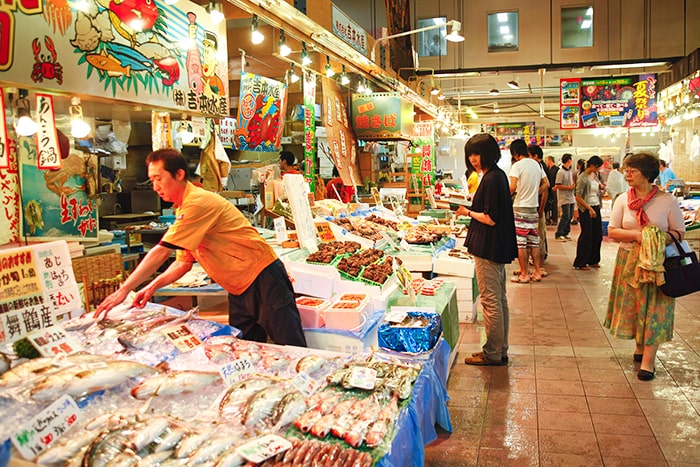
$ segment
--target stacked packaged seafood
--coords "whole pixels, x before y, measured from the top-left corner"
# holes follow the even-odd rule
[[[389,451],[400,411],[408,404],[421,364],[398,362],[377,354],[350,355],[246,341],[224,333],[232,328],[197,319],[194,311],[177,316],[155,307],[142,310],[113,310],[108,319],[98,320],[87,317],[68,321],[63,329],[86,350],[58,358],[44,357],[4,366],[0,379],[0,439],[12,439],[12,456],[20,457],[19,443],[31,448],[32,456],[22,456],[37,464],[98,466],[109,465],[343,465],[372,466]],[[52,404],[69,396],[78,402],[79,412],[67,431],[33,439],[22,427]],[[279,451],[266,460],[250,454],[273,438]],[[173,337],[182,337],[179,330],[190,332],[185,350],[172,341]],[[348,296],[344,302],[363,298]]]

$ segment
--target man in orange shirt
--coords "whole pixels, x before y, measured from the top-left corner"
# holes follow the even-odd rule
[[[280,152],[279,159],[279,165],[280,171],[282,176],[289,174],[300,174],[294,167],[295,157],[291,151],[284,150]]]
[[[165,272],[157,276],[137,293],[133,303],[142,308],[157,290],[177,280],[190,270],[194,261],[198,262],[213,280],[229,292],[229,323],[242,331],[244,339],[265,342],[269,336],[276,344],[306,346],[292,286],[283,264],[269,246],[236,207],[219,195],[197,187],[187,180],[187,164],[181,153],[172,149],[163,149],[151,153],[147,158],[148,172],[153,188],[164,201],[171,202],[177,208],[175,221],[158,244],[152,248],[118,290],[106,298],[97,308],[94,316],[105,315],[115,306],[123,302],[128,293],[154,274],[161,265],[176,251],[176,259]]]

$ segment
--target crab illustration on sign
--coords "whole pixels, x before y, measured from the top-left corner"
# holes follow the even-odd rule
[[[63,74],[62,65],[58,62],[56,50],[53,40],[46,35],[43,40],[47,50],[46,54],[42,53],[42,47],[38,38],[35,38],[32,43],[32,48],[35,61],[31,75],[31,79],[35,82],[43,82],[44,79],[49,80],[55,79],[58,84],[62,84],[63,80]]]

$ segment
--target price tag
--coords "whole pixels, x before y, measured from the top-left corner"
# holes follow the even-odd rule
[[[356,366],[352,368],[349,380],[349,384],[354,387],[363,389],[370,390],[374,389],[376,379],[377,371],[371,368],[359,366]]]
[[[402,250],[408,251],[410,249],[410,245],[408,243],[405,239],[402,239],[399,244]]]
[[[382,231],[381,234],[382,239],[386,241],[394,250],[399,250],[399,246],[397,244],[386,231]]]
[[[386,314],[384,320],[388,322],[395,323],[401,323],[406,318],[408,314],[408,310],[393,310]]]
[[[56,441],[81,418],[81,412],[75,401],[69,395],[64,395],[36,416],[29,422],[12,434],[11,439],[12,443],[26,460],[32,460]]]
[[[326,242],[335,241],[336,239],[332,231],[328,222],[315,222],[317,232],[319,237],[322,242]]]
[[[187,352],[199,347],[203,344],[201,341],[191,330],[185,323],[168,326],[160,331],[167,337],[175,347],[182,352]]]
[[[382,205],[381,198],[380,194],[376,187],[372,187],[371,190],[371,195],[374,201],[374,202],[377,206],[381,206]]]
[[[278,217],[273,219],[274,229],[275,233],[275,237],[278,242],[281,243],[288,240],[288,235],[286,227],[285,218],[283,217]]]
[[[251,378],[255,371],[252,361],[247,357],[243,357],[232,361],[220,367],[219,371],[225,383],[230,386],[240,381]]]
[[[71,354],[82,350],[82,347],[72,339],[60,325],[56,325],[50,327],[44,328],[35,332],[28,334],[27,337],[31,343],[43,357],[50,357],[62,354]]]
[[[295,377],[291,379],[290,384],[295,388],[307,398],[316,392],[321,383],[321,382],[311,377],[306,373],[299,373]]]
[[[288,440],[277,435],[269,434],[253,440],[236,448],[236,452],[242,457],[248,461],[254,463],[262,463],[267,459],[287,450],[291,448],[292,444]]]

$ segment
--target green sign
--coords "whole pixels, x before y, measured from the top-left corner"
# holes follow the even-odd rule
[[[357,138],[363,140],[372,140],[413,139],[413,104],[401,99],[400,93],[375,93],[370,95],[358,94],[352,94],[352,122]]]

